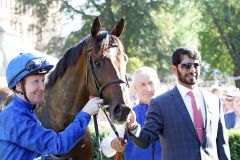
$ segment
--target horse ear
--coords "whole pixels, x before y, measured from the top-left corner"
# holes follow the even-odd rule
[[[96,37],[98,34],[100,30],[101,26],[100,22],[98,17],[96,17],[92,25],[91,32],[92,37]]]
[[[114,35],[118,37],[120,37],[123,31],[124,27],[124,20],[122,17],[121,19],[115,27],[113,28],[111,33],[113,34],[111,35]]]

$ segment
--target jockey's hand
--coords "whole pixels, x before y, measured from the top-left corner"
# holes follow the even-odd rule
[[[111,143],[111,147],[118,152],[123,152],[126,146],[127,142],[125,139],[125,141],[121,141],[117,138],[113,139]]]
[[[95,98],[91,98],[87,103],[82,110],[84,112],[88,113],[89,115],[93,115],[97,114],[99,109],[99,105],[103,103],[103,99],[97,98],[99,97],[93,97]]]

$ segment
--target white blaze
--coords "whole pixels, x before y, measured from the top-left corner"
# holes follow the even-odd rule
[[[109,54],[110,58],[114,65],[115,64],[117,63],[117,59],[118,49],[117,47],[112,47],[110,48],[109,49]]]

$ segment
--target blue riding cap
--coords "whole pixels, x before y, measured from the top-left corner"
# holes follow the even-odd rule
[[[53,67],[53,65],[50,65],[47,60],[41,57],[39,57],[30,53],[20,53],[20,54],[9,62],[6,72],[6,76],[9,89],[13,89],[17,83],[23,79],[25,77],[32,74],[45,74],[49,72]]]

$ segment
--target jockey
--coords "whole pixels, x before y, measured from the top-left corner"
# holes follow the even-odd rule
[[[75,146],[82,138],[90,120],[90,117],[98,112],[98,105],[104,101],[96,97],[90,100],[79,113],[78,113],[73,121],[64,131],[57,133],[53,130],[45,128],[42,126],[34,111],[38,104],[42,101],[45,88],[45,74],[49,72],[53,67],[53,65],[49,64],[47,60],[30,53],[21,53],[9,62],[6,73],[8,87],[14,92],[13,99],[8,105],[0,114],[0,160],[31,160],[39,157],[43,157],[49,154],[62,154],[67,152]]]
[[[49,64],[47,60],[41,57],[38,57],[34,55],[29,53],[23,54],[21,53],[18,57],[14,58],[9,64],[7,69],[6,76],[8,84],[8,87],[14,92],[22,95],[25,99],[26,100],[31,103],[28,98],[26,94],[26,92],[24,84],[24,77],[26,77],[30,75],[44,75],[50,71],[53,67],[53,65]],[[16,89],[16,86],[18,81],[21,89],[21,91]]]

